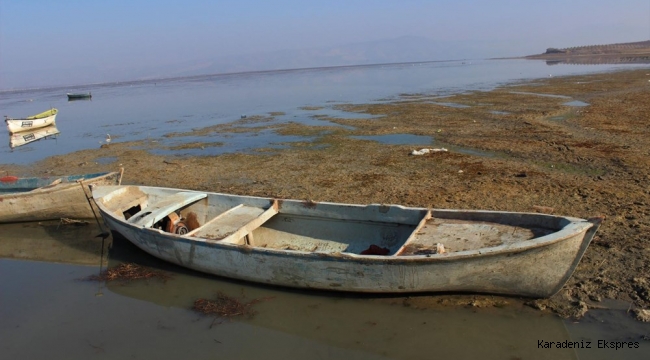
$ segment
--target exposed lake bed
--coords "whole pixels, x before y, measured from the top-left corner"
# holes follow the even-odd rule
[[[346,118],[344,113],[325,113],[325,125],[273,120],[288,112],[267,113],[209,127],[163,132],[169,136],[131,141],[118,138],[109,143],[23,165],[0,165],[0,171],[18,175],[63,174],[91,172],[125,168],[125,183],[276,197],[352,203],[390,203],[423,207],[528,211],[542,207],[554,213],[586,218],[605,214],[606,219],[569,283],[552,299],[536,300],[480,295],[428,295],[397,299],[376,299],[372,302],[401,302],[415,309],[478,309],[479,313],[521,308],[542,314],[550,311],[572,320],[593,312],[613,307],[608,298],[629,305],[623,314],[633,320],[634,310],[650,308],[649,255],[650,153],[648,121],[650,111],[647,69],[537,79],[530,84],[505,85],[489,90],[468,91],[445,97],[445,102],[464,106],[442,106],[433,102],[438,95],[405,95],[390,102],[334,104],[334,108],[368,115]],[[270,131],[290,139],[243,152],[209,153],[222,147],[223,137],[246,133],[245,142],[252,142]],[[405,145],[374,141],[373,137],[409,134],[432,142]],[[163,141],[185,137],[191,142],[191,154],[167,150],[176,145]],[[417,147],[449,147],[450,151],[418,156],[408,156]],[[647,352],[648,324],[639,322],[639,329],[633,336]],[[565,105],[568,99],[590,104],[578,107]]]

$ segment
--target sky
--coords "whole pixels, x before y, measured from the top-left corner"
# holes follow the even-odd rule
[[[549,47],[564,47],[650,40],[650,1],[646,0],[517,0],[326,0],[284,0],[280,1],[220,0],[207,1],[197,0],[0,0],[0,88],[20,87],[22,76],[86,67],[93,67],[95,72],[118,70],[125,67],[142,67],[174,64],[204,59],[291,50],[323,48],[409,36],[425,37],[432,40],[471,45],[482,43],[495,44],[492,51],[485,51],[485,57],[518,56],[540,53]],[[24,85],[33,85],[33,78]]]

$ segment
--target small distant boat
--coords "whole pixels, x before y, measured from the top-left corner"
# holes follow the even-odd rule
[[[0,223],[4,223],[51,220],[57,220],[61,218],[82,219],[92,219],[95,215],[94,210],[91,206],[89,185],[120,185],[122,177],[123,169],[118,172],[110,172],[79,175],[26,178],[19,178],[15,176],[6,176],[0,177]]]
[[[413,208],[396,205],[360,205],[277,199],[141,186],[92,186],[93,197],[106,224],[141,249],[160,259],[195,270],[226,277],[281,286],[339,291],[380,293],[441,292],[480,292],[535,297],[548,297],[559,291],[573,273],[603,218],[583,219],[545,214],[492,211]]]
[[[36,129],[33,131],[27,131],[15,133],[10,135],[10,148],[13,149],[17,147],[22,146],[35,141],[57,135],[60,133],[55,124],[44,127]]]
[[[68,101],[80,100],[91,99],[92,97],[91,93],[89,92],[87,93],[67,93]]]
[[[10,118],[5,116],[5,120],[8,129],[10,133],[14,133],[26,131],[37,128],[45,127],[51,125],[55,123],[55,118],[58,112],[58,110],[54,108],[35,115],[24,118]]]

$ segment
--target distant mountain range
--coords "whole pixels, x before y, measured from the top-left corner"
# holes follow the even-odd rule
[[[226,73],[340,66],[411,62],[486,58],[503,54],[504,48],[484,42],[439,41],[417,36],[405,36],[392,39],[348,44],[334,47],[279,51],[199,59],[166,65],[150,64],[139,66],[132,66],[117,64],[111,67],[96,67],[91,65],[75,66],[59,69],[34,69],[18,73],[0,72],[0,85],[3,90],[43,87],[118,82]]]
[[[192,62],[187,64],[186,68],[178,67],[174,73],[181,75],[193,74],[199,71],[207,73],[238,72],[256,70],[271,70],[373,64],[445,60],[452,60],[478,57],[483,52],[476,48],[477,43],[469,44],[437,41],[421,37],[409,36],[386,40],[350,44],[333,47],[296,50],[287,50],[264,53],[224,57]]]
[[[65,68],[43,69],[32,69],[20,72],[8,72],[0,70],[0,90],[21,89],[44,87],[74,87],[78,85],[149,80],[191,76],[245,72],[343,66],[413,62],[476,59],[492,58],[506,54],[519,46],[504,42],[468,41],[440,41],[418,36],[405,36],[396,38],[320,48],[289,50],[195,59],[177,63],[163,64],[128,65],[127,61],[107,67],[71,64]],[[546,53],[524,57],[531,59],[545,59],[549,64],[560,63],[637,62],[650,62],[650,41],[642,42],[577,47],[562,49],[549,48]]]

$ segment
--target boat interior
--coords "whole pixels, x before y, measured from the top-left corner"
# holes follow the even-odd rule
[[[538,238],[559,230],[571,222],[567,218],[538,214],[451,210],[430,210],[419,208],[408,208],[396,205],[354,205],[291,200],[284,200],[125,185],[95,198],[114,215],[133,225],[177,235],[188,240],[257,247],[271,249],[309,252],[399,256],[441,254],[490,248]]]

